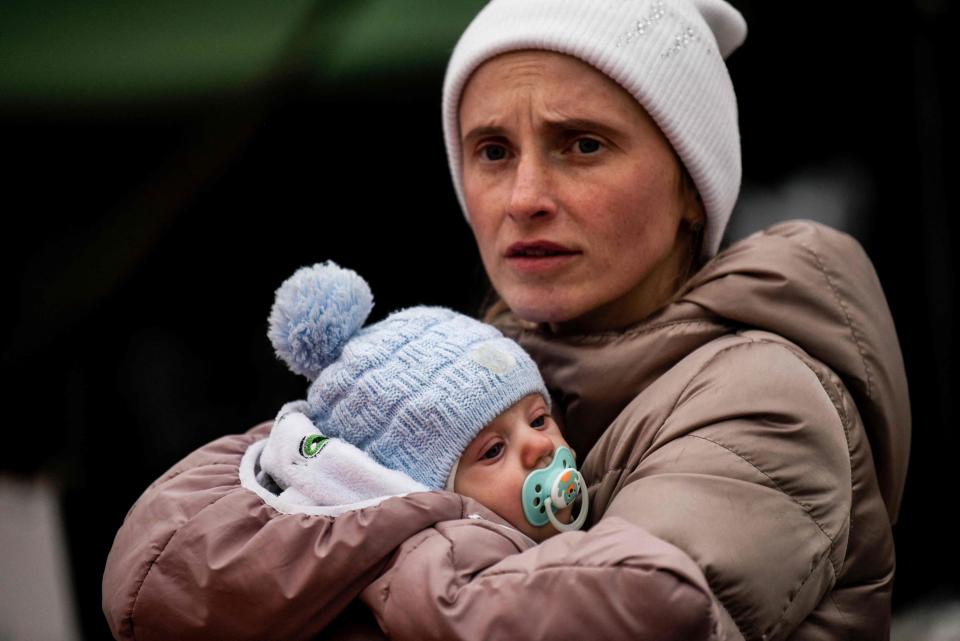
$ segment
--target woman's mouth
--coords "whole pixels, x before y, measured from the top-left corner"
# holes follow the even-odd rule
[[[561,267],[575,259],[581,252],[550,241],[538,240],[534,241],[515,243],[508,247],[505,256],[508,263],[518,270],[526,272],[542,272]]]
[[[534,240],[536,241],[520,242],[514,243],[508,247],[506,254],[508,258],[517,257],[538,257],[569,254],[579,253],[560,244],[544,240]]]
[[[535,241],[515,243],[507,247],[506,258],[509,260],[522,259],[534,259],[553,258],[578,255],[580,252],[565,246],[545,240],[533,240]]]

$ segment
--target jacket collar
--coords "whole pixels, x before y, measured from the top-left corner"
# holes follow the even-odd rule
[[[577,425],[566,433],[579,457],[583,458],[605,429],[635,396],[688,354],[709,341],[740,328],[763,329],[788,339],[838,374],[853,396],[871,443],[881,488],[892,522],[896,521],[906,472],[910,440],[910,406],[904,366],[892,318],[874,268],[859,244],[850,236],[811,221],[789,221],[753,235],[733,245],[713,258],[684,285],[676,300],[644,320],[617,332],[556,336],[546,327],[527,323],[508,313],[497,319],[496,325],[523,345],[539,365],[556,404],[559,424]]]
[[[714,317],[695,305],[679,303],[666,307],[649,319],[618,332],[557,336],[548,327],[528,324],[511,315],[498,319],[497,324],[505,334],[515,337],[539,365],[554,402],[554,415],[561,427],[574,424],[577,429],[564,432],[581,461],[608,426],[630,401],[675,364],[702,345],[730,331],[722,319]]]

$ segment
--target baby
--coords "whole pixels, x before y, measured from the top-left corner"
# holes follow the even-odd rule
[[[396,312],[380,322],[363,328],[373,304],[369,286],[355,273],[330,262],[299,270],[278,289],[270,320],[269,335],[279,357],[294,371],[312,380],[306,399],[283,406],[260,458],[260,483],[274,488],[289,505],[324,506],[323,513],[335,514],[376,504],[388,496],[446,488],[477,500],[537,542],[560,531],[582,528],[588,507],[585,484],[575,465],[575,457],[550,414],[550,398],[537,367],[521,347],[492,327],[446,308],[416,307]],[[576,497],[583,496],[577,517],[571,515]]]

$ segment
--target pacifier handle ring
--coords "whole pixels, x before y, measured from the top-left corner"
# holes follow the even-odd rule
[[[544,501],[545,511],[549,521],[559,532],[578,530],[582,527],[586,520],[589,504],[589,497],[584,479],[579,471],[575,471],[578,476],[581,490],[582,502],[581,508],[577,517],[574,521],[568,524],[561,523],[556,517],[553,512],[553,503],[552,498],[548,498]]]

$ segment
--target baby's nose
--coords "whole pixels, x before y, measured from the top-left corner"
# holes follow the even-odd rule
[[[524,462],[526,466],[531,469],[546,467],[550,465],[555,450],[552,440],[546,435],[540,432],[534,432],[527,438],[524,449]]]

